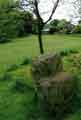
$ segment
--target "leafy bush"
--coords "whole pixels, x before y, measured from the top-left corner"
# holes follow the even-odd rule
[[[79,25],[76,25],[74,29],[73,28],[72,33],[81,33],[81,24],[77,24]]]
[[[51,27],[49,31],[50,34],[52,34],[56,32],[60,32],[59,31],[57,27]]]
[[[26,58],[22,61],[21,65],[27,65],[32,63],[32,59],[30,58]]]
[[[0,34],[0,43],[6,43],[10,41],[9,38],[8,39],[6,34],[2,34],[1,36]]]
[[[26,89],[26,85],[23,81],[19,80],[17,80],[14,87],[17,91],[24,92]]]
[[[13,65],[8,65],[7,68],[7,70],[5,71],[10,72],[16,70],[18,67],[19,69],[19,66],[15,64],[11,64]]]
[[[81,54],[77,54],[79,55],[75,55],[68,58],[68,61],[71,62],[72,66],[76,68],[77,68],[78,72],[81,70]]]
[[[33,87],[30,86],[26,84],[25,80],[23,79],[25,78],[16,78],[15,81],[16,79],[14,86],[13,84],[13,88],[11,89],[18,91],[16,92],[21,92],[22,93],[28,91],[34,90]]]
[[[67,56],[69,54],[68,50],[64,50],[60,52],[60,55],[63,56]]]
[[[20,66],[21,68],[21,65],[27,65],[32,63],[32,59],[30,58],[25,58],[20,65],[15,64],[8,65],[6,71],[9,72],[13,71],[19,68]]]
[[[75,54],[79,52],[75,49],[66,49],[62,51],[60,51],[60,55],[63,56],[67,56],[71,54]]]
[[[15,9],[12,9],[12,6],[9,6],[9,4],[6,4],[2,6],[0,4],[0,42],[3,43],[8,41],[9,39],[23,36],[27,35],[31,33],[32,33],[32,27],[33,15],[31,13],[27,12],[21,12]]]
[[[74,49],[70,49],[69,52],[73,54],[79,53],[78,52],[78,50]]]
[[[12,76],[7,72],[3,73],[5,74],[0,75],[0,80],[3,81],[8,80],[12,80]]]

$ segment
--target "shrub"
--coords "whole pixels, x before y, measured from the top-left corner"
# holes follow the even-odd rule
[[[50,34],[54,34],[55,32],[59,32],[58,28],[56,27],[51,27],[49,31]]]
[[[16,92],[21,92],[22,93],[28,91],[34,90],[33,87],[32,88],[29,84],[28,86],[27,84],[24,79],[25,78],[16,78],[15,80],[15,84],[14,84],[12,89],[18,91]]]
[[[26,65],[31,64],[32,61],[31,58],[26,58],[22,61],[21,65]]]
[[[1,81],[10,80],[12,79],[12,76],[8,73],[6,72],[0,76],[0,79]]]
[[[16,91],[24,92],[26,89],[26,85],[23,81],[19,80],[16,80],[15,86],[13,87],[17,90]]]
[[[60,52],[60,55],[63,56],[67,56],[69,54],[68,51],[69,50],[64,50]]]
[[[72,64],[72,66],[76,67],[80,72],[81,68],[81,54],[77,54],[79,55],[71,56],[73,57],[69,58],[69,61],[73,61],[71,62]]]
[[[74,49],[70,49],[70,51],[69,49],[70,53],[74,54],[78,53],[78,50]]]
[[[73,28],[72,33],[81,33],[81,24],[77,24],[79,25],[76,25],[74,29]]]
[[[71,54],[75,54],[79,52],[75,49],[66,49],[62,51],[60,51],[60,55],[63,56],[67,56]]]
[[[19,66],[15,64],[14,64],[7,66],[7,70],[5,71],[10,72],[16,70],[18,67],[19,69]]]
[[[8,39],[10,39],[18,37],[25,36],[31,33],[32,33],[32,27],[34,26],[32,26],[34,18],[33,17],[32,13],[28,12],[24,12],[24,11],[21,12],[17,10],[12,8],[13,5],[9,4],[1,5],[0,3],[0,37],[1,35],[0,39],[1,43],[5,43]],[[2,35],[5,34],[6,34],[6,38]]]
[[[8,37],[7,39],[7,37],[4,33],[4,35],[1,35],[0,38],[0,43],[6,43],[10,41]]]

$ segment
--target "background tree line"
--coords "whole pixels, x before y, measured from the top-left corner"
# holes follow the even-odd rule
[[[12,38],[25,36],[31,34],[36,34],[38,33],[37,26],[38,22],[37,24],[37,19],[32,16],[34,15],[30,13],[25,11],[21,11],[17,9],[11,9],[13,8],[9,5],[11,4],[2,4],[4,5],[0,5],[0,42],[6,42],[10,39]],[[46,29],[48,29],[47,33],[53,34],[55,33],[59,33],[70,34],[74,33],[78,34],[81,33],[81,21],[78,21],[80,22],[76,25],[73,25],[71,22],[64,19],[63,20],[59,20],[55,19],[56,20],[53,20],[44,27],[44,31]]]
[[[58,19],[51,21],[49,27],[50,25],[49,29],[50,27],[49,32],[50,34],[57,33],[71,34],[77,34],[81,33],[81,21],[78,21],[80,22],[76,25],[72,24],[71,22],[64,19],[60,20],[56,20]]]
[[[12,38],[24,36],[30,34],[28,33],[32,33],[32,28],[33,24],[32,24],[34,20],[33,17],[33,15],[28,12],[21,11],[14,9],[10,8],[10,6],[8,6],[8,4],[5,6],[6,5],[0,6],[0,41],[3,42],[3,41],[6,42],[7,40]]]

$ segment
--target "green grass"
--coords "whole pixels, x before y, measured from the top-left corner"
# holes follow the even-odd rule
[[[15,84],[15,82],[18,78],[19,80],[21,79],[25,81],[22,81],[26,83],[26,85],[33,87],[33,82],[31,76],[31,66],[29,65],[25,65],[27,66],[21,66],[15,70],[9,73],[13,78],[6,80],[1,81],[0,79],[0,120],[38,120],[37,116],[33,115],[36,111],[38,115],[39,111],[36,110],[37,105],[36,107],[32,102],[34,93],[34,91],[28,90],[25,92],[15,91],[11,88],[13,88]],[[0,44],[0,74],[4,74],[7,69],[9,65],[15,64],[20,65],[24,59],[25,58],[30,57],[34,57],[40,55],[38,41],[36,36],[31,36],[27,37],[15,39],[14,38],[13,42],[5,44]],[[43,36],[43,41],[44,45],[45,53],[52,52],[52,53],[61,51],[62,50],[70,48],[76,49],[80,51],[81,49],[81,36],[75,35],[74,36],[70,35],[57,35],[49,36],[51,35],[47,35]],[[80,120],[81,118],[81,109],[74,114],[70,115],[66,118],[63,120]],[[64,59],[65,68],[69,71],[70,71],[71,66],[69,65],[72,65],[68,63],[67,60]],[[43,118],[39,119],[42,120],[46,120]]]
[[[15,92],[12,90],[11,89],[12,82],[8,81],[6,82],[0,82],[0,120],[26,120],[26,117],[28,113],[27,109],[30,107],[28,107],[33,97],[33,93],[29,92],[23,93]]]
[[[0,72],[2,72],[6,69],[8,65],[16,63],[18,64],[26,57],[32,57],[36,56],[40,54],[39,50],[39,46],[38,41],[36,36],[28,36],[30,37],[26,37],[18,39],[13,40],[13,42],[6,44],[0,45]],[[52,36],[48,35],[46,36],[44,36],[43,39],[45,53],[51,52],[54,53],[54,52],[69,48],[75,48],[81,50],[81,36],[76,36],[78,35],[74,36],[60,35],[56,35]]]

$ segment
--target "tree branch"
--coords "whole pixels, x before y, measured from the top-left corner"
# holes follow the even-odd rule
[[[38,19],[42,24],[43,22],[43,20],[40,15],[39,11],[38,4],[37,0],[35,0],[34,4],[35,8],[35,11],[34,11]]]
[[[57,0],[56,3],[55,3],[52,11],[51,14],[46,22],[43,23],[46,24],[51,20],[54,13],[55,13],[56,9],[58,6],[58,4],[60,0]]]

